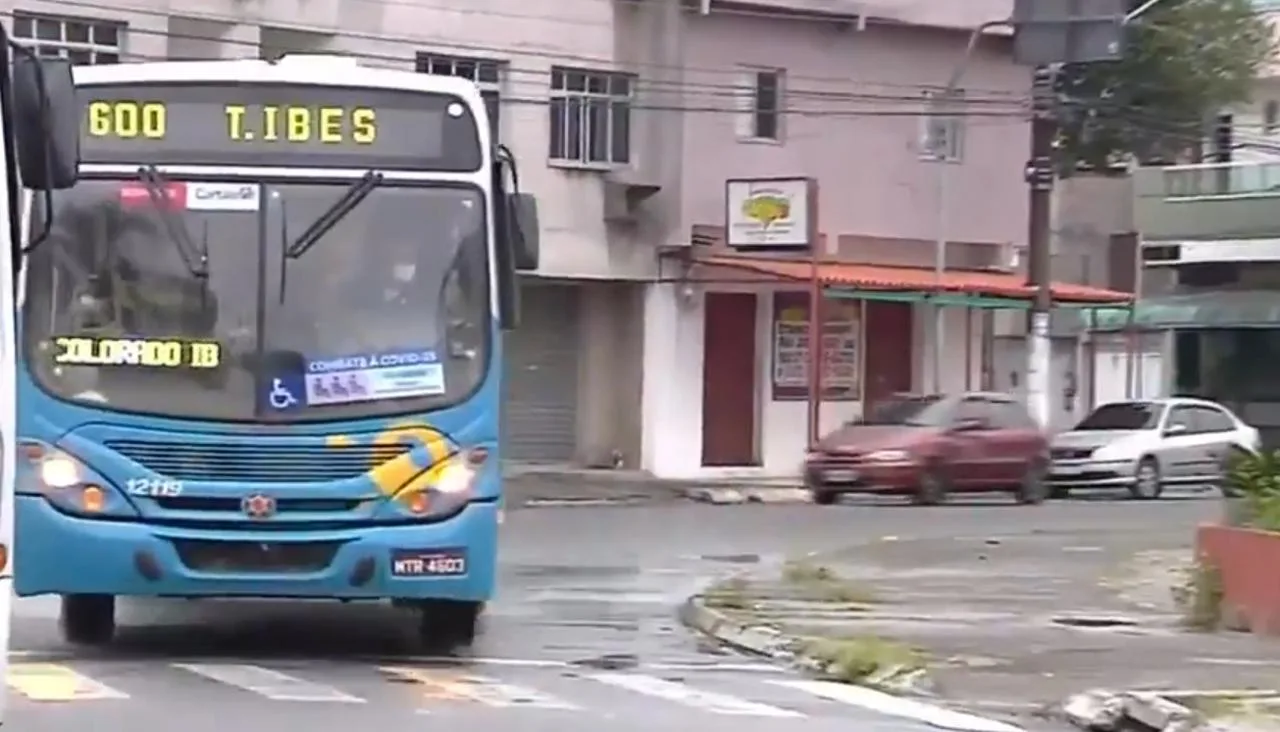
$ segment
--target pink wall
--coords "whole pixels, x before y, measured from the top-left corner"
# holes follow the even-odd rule
[[[923,87],[944,85],[961,55],[968,35],[963,32],[873,24],[861,32],[853,25],[766,17],[749,13],[715,13],[690,18],[686,31],[685,60],[687,88],[710,90],[742,82],[727,70],[739,65],[786,69],[786,108],[803,112],[787,115],[783,145],[737,140],[734,113],[686,114],[684,134],[683,222],[686,232],[691,224],[722,224],[725,178],[793,175],[819,178],[822,229],[831,232],[932,240],[936,234],[937,164],[922,162],[919,157]],[[964,164],[947,166],[950,183],[950,240],[980,242],[1021,242],[1026,226],[1026,190],[1021,173],[1027,156],[1028,128],[1023,119],[970,117],[967,122]],[[1029,71],[1008,61],[1006,40],[989,40],[972,60],[962,84],[969,96],[1024,98],[1029,87]],[[901,116],[853,116],[853,110],[896,110]],[[698,107],[697,92],[685,102]]]

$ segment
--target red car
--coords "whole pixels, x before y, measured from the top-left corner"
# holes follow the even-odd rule
[[[948,493],[1008,491],[1022,504],[1040,504],[1048,495],[1049,442],[1044,432],[1018,401],[1006,394],[975,392],[956,395],[901,396],[878,405],[866,419],[848,423],[822,439],[816,449],[806,456],[804,475],[815,504],[833,504],[842,493],[880,493],[909,495],[917,504],[934,505],[944,501]]]

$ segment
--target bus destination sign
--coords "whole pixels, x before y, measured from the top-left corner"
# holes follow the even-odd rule
[[[482,161],[476,121],[459,98],[449,95],[396,90],[299,85],[168,83],[79,87],[78,91],[84,115],[81,123],[83,163],[289,166],[468,172],[479,170]]]

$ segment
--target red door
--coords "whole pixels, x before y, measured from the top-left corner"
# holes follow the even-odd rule
[[[704,333],[702,462],[703,466],[743,466],[756,464],[755,433],[756,401],[756,295],[749,293],[711,293],[706,294]]]
[[[865,379],[864,398],[868,408],[896,393],[912,391],[912,335],[913,325],[911,304],[905,303],[866,301],[865,309],[864,336],[865,347],[864,366]]]

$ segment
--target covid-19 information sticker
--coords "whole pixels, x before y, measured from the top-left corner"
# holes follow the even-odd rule
[[[439,395],[446,392],[444,369],[434,350],[414,350],[352,354],[308,360],[305,364],[305,373],[284,375],[273,380],[265,401],[274,411],[285,411],[303,406],[316,407],[419,396]]]

